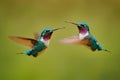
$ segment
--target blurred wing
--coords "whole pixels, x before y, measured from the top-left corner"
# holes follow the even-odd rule
[[[40,34],[36,32],[34,35],[35,39],[37,40],[38,39]]]
[[[9,36],[10,39],[16,42],[24,45],[32,48],[36,45],[37,45],[38,42],[36,40],[28,38],[19,37],[13,36]]]
[[[60,40],[60,42],[65,43],[73,43],[85,45],[88,45],[90,41],[91,40],[87,39],[80,40],[78,35],[74,35],[74,36],[67,38],[63,38],[65,39]]]
[[[60,42],[65,43],[76,43],[80,42],[79,37],[78,35],[74,35],[76,36],[72,36],[68,38],[63,38],[65,39],[60,40]]]

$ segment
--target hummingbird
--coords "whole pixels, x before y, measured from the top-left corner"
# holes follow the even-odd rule
[[[38,33],[35,34],[35,39],[28,38],[15,36],[9,36],[10,39],[16,42],[26,46],[30,47],[30,49],[24,52],[21,53],[24,54],[31,56],[36,57],[43,51],[47,48],[50,42],[51,37],[53,32],[60,29],[63,29],[65,27],[61,27],[59,28],[46,28],[42,30],[40,34]]]
[[[109,50],[104,49],[98,42],[96,38],[92,35],[90,31],[89,26],[87,23],[83,22],[77,22],[79,23],[65,21],[65,22],[73,24],[77,26],[79,33],[78,35],[70,36],[72,37],[62,39],[61,42],[64,43],[69,43],[80,44],[88,47],[93,51],[97,51],[95,50],[102,51],[100,50],[107,51]]]

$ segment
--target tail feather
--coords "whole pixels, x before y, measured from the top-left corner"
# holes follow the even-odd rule
[[[15,53],[18,54],[25,54],[29,56],[32,54],[28,54],[24,52],[19,52],[21,53]]]
[[[18,53],[15,54],[25,54],[22,52]]]

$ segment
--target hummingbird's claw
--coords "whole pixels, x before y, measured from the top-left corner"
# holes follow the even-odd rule
[[[110,52],[112,52],[106,49],[103,51]]]

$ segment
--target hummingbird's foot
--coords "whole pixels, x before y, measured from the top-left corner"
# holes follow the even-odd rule
[[[38,55],[38,53],[34,54],[32,54],[33,57],[37,57]]]
[[[104,51],[108,52],[112,52],[110,51],[105,49]]]

